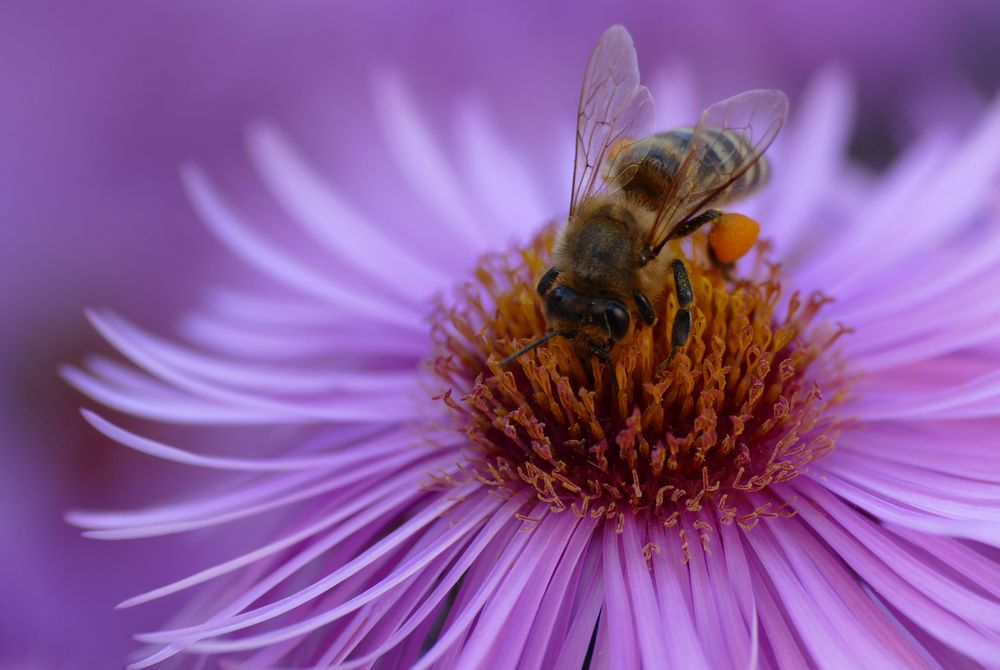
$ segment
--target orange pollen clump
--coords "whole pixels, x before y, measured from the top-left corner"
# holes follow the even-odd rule
[[[846,376],[829,346],[846,330],[813,323],[826,299],[816,294],[803,301],[795,294],[782,303],[778,268],[757,255],[754,280],[728,281],[695,250],[688,262],[695,298],[692,334],[687,344],[671,358],[671,325],[678,306],[671,285],[658,308],[658,320],[652,327],[641,324],[612,350],[613,368],[595,359],[581,361],[568,341],[557,337],[502,368],[497,362],[546,332],[543,302],[534,285],[548,267],[554,232],[550,227],[517,254],[485,256],[450,308],[441,303],[433,321],[434,354],[429,363],[442,399],[452,410],[458,428],[471,440],[464,467],[472,476],[506,494],[528,486],[553,509],[621,521],[625,513],[649,515],[670,526],[683,514],[714,510],[721,522],[753,526],[760,518],[784,513],[776,497],[766,495],[769,486],[798,476],[812,461],[829,453],[843,424],[830,410],[846,397]],[[705,250],[703,236],[692,246]]]
[[[723,263],[733,263],[752,249],[757,240],[759,232],[759,224],[754,220],[744,215],[735,213],[726,213],[713,222],[712,229],[708,236],[709,243],[717,259]]]

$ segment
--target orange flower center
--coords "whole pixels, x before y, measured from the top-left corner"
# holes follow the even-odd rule
[[[691,339],[677,354],[671,357],[671,325],[678,306],[671,287],[653,326],[640,325],[613,350],[613,365],[579,358],[568,341],[555,338],[501,369],[497,362],[546,332],[544,305],[534,286],[548,266],[554,233],[550,228],[516,254],[486,256],[452,306],[440,305],[434,319],[432,369],[444,401],[470,442],[465,468],[475,477],[505,494],[527,485],[554,510],[621,520],[626,513],[650,515],[670,526],[683,514],[713,508],[721,521],[750,527],[763,517],[785,513],[766,493],[767,486],[796,477],[814,460],[830,452],[843,423],[831,410],[847,396],[846,374],[830,346],[846,329],[818,323],[816,317],[828,299],[816,294],[802,300],[796,293],[783,302],[778,267],[766,263],[760,245],[750,280],[729,281],[704,258],[704,238],[695,240],[688,265],[695,296]]]

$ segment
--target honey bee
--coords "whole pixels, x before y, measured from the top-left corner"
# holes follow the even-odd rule
[[[754,245],[759,228],[753,219],[714,208],[754,193],[767,183],[770,171],[764,153],[782,127],[789,106],[786,96],[778,90],[751,90],[705,108],[695,126],[650,135],[654,104],[647,88],[640,84],[636,54],[631,37],[623,27],[615,25],[602,35],[592,54],[586,70],[579,102],[574,171],[569,216],[555,243],[553,264],[536,285],[544,301],[549,333],[500,362],[504,365],[557,335],[570,339],[581,358],[595,355],[607,362],[613,346],[630,332],[636,316],[649,326],[657,320],[655,305],[665,298],[671,276],[679,305],[672,327],[673,352],[685,344],[690,336],[693,292],[679,244],[672,244],[710,223],[709,258],[726,269]]]

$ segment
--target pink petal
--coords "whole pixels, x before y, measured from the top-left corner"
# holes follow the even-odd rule
[[[376,295],[359,290],[357,285],[347,286],[307,267],[294,258],[279,251],[276,246],[255,234],[215,189],[201,171],[193,166],[187,166],[182,173],[185,188],[195,207],[209,228],[235,252],[266,275],[305,294],[355,312],[375,322],[387,322],[402,326],[410,325],[415,328],[421,315],[415,310],[409,315],[395,303],[381,301]]]
[[[340,264],[393,290],[397,295],[415,303],[424,302],[434,291],[451,284],[451,278],[396,241],[392,235],[380,230],[380,225],[366,219],[352,207],[319,175],[306,162],[279,129],[267,124],[257,124],[249,129],[248,142],[257,170],[280,201],[294,216],[296,222]]]
[[[466,254],[480,252],[488,242],[489,230],[477,224],[481,219],[461,188],[462,180],[449,163],[437,140],[423,120],[410,96],[398,78],[386,75],[374,80],[376,115],[386,139],[385,145],[392,148],[388,153],[413,189],[421,196],[436,215],[439,224],[447,227],[453,236],[449,246]]]
[[[802,518],[814,528],[838,555],[883,598],[909,619],[937,638],[971,656],[985,662],[996,659],[1000,653],[1000,639],[995,616],[977,621],[967,621],[943,605],[948,602],[978,619],[987,615],[984,608],[996,610],[996,605],[960,588],[920,563],[911,552],[902,551],[877,527],[849,508],[820,486],[803,478],[794,482],[793,488],[819,505],[829,516],[806,503],[795,504]],[[993,631],[985,630],[984,626],[991,626]]]

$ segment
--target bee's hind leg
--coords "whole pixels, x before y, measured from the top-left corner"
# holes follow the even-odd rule
[[[718,219],[723,215],[722,211],[715,209],[708,209],[694,217],[687,220],[679,224],[675,230],[669,235],[668,240],[679,239],[686,237],[705,225]]]
[[[678,299],[679,307],[673,322],[671,343],[672,347],[669,358],[662,362],[658,368],[661,373],[665,371],[667,366],[682,346],[686,344],[690,336],[692,324],[691,306],[694,302],[694,295],[687,270],[683,262],[679,259],[673,259],[672,264],[676,294]]]
[[[662,249],[669,241],[681,239],[693,233],[706,224],[713,222],[723,216],[723,212],[716,209],[708,209],[701,213],[678,224],[676,228],[655,248],[647,247],[643,253],[641,261],[641,265],[645,265],[653,259],[657,257]]]

